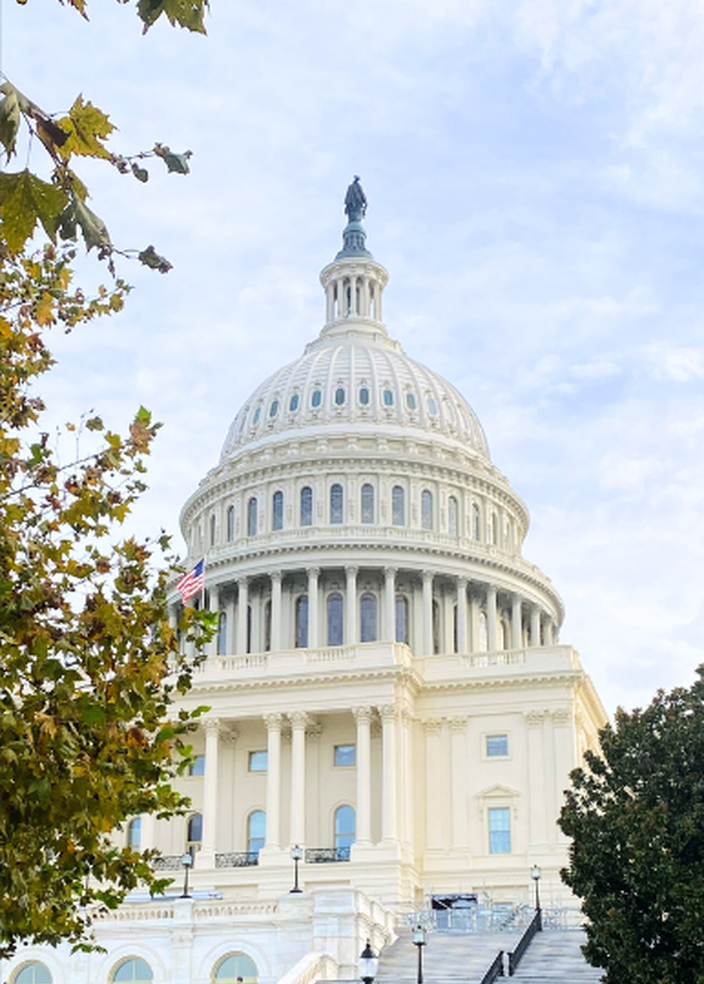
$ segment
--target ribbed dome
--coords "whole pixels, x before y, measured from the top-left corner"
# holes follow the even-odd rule
[[[349,432],[351,427],[363,433],[375,432],[381,427],[387,435],[397,427],[409,435],[434,435],[472,450],[483,458],[489,459],[488,445],[479,421],[461,394],[448,382],[405,355],[399,345],[388,338],[384,332],[357,325],[344,333],[324,331],[318,340],[310,344],[302,358],[285,366],[258,387],[236,416],[230,428],[222,452],[221,461],[237,454],[246,446],[259,443],[284,432],[291,437],[291,431],[330,430]]]

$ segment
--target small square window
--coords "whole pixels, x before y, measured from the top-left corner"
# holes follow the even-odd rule
[[[334,746],[334,765],[337,767],[347,767],[356,765],[356,746],[353,744],[342,744]]]
[[[508,736],[505,734],[491,735],[486,736],[486,757],[504,757],[508,756]]]
[[[205,755],[201,754],[195,756],[193,761],[189,768],[189,776],[203,776],[205,773]]]
[[[266,750],[260,751],[249,751],[249,772],[266,772],[268,763],[268,754]]]

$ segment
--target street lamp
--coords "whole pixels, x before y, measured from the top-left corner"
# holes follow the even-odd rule
[[[418,959],[417,984],[423,984],[423,972],[422,949],[426,944],[426,930],[419,924],[412,930],[412,941],[418,950]]]
[[[541,868],[535,863],[531,868],[530,874],[535,884],[535,909],[538,916],[538,927],[542,929],[542,919],[539,890],[539,884],[541,877]]]
[[[300,860],[302,860],[304,854],[303,849],[298,845],[296,845],[291,848],[290,855],[294,862],[294,887],[290,890],[290,894],[303,892],[299,886],[298,873],[298,867]]]
[[[358,963],[358,970],[361,981],[365,984],[372,984],[376,975],[378,968],[378,958],[374,953],[371,948],[369,939],[359,958]]]
[[[189,870],[193,865],[194,861],[192,853],[190,851],[184,853],[181,858],[181,863],[185,870],[184,879],[184,886],[181,898],[189,898]]]

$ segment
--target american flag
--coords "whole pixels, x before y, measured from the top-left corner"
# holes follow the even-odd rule
[[[176,588],[179,592],[184,605],[190,599],[201,592],[204,586],[204,559],[201,559],[192,569],[182,576],[176,584]]]

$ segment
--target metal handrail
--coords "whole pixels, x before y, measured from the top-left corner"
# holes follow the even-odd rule
[[[542,931],[542,915],[540,909],[536,909],[533,918],[526,928],[514,950],[508,953],[508,962],[509,976],[513,976],[525,952],[532,941],[536,933]]]
[[[491,984],[499,977],[505,976],[503,962],[504,950],[499,950],[495,958],[482,979],[481,984]]]

